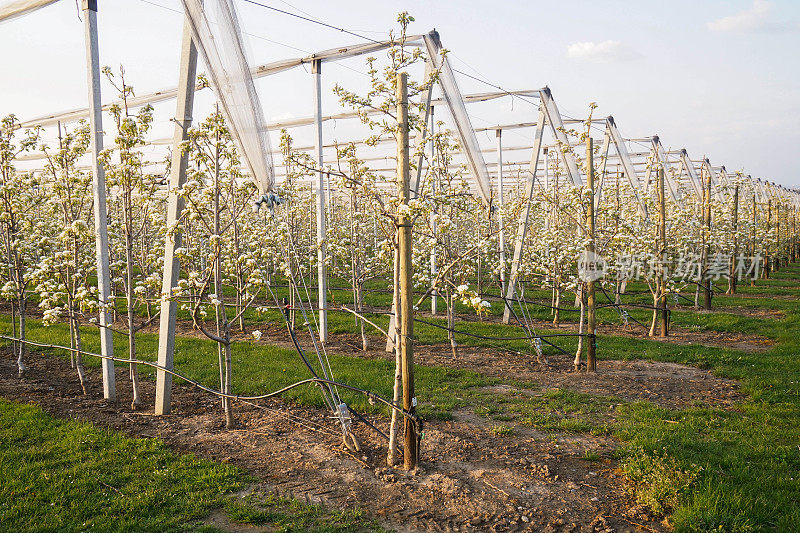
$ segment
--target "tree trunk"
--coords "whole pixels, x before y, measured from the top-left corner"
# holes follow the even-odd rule
[[[392,336],[395,355],[395,369],[393,393],[393,405],[399,406],[402,399],[402,376],[401,355],[399,337],[399,311],[400,307],[399,284],[399,251],[395,246],[394,255],[393,284],[393,310],[395,314],[391,323],[393,331],[387,332]],[[399,460],[398,451],[398,435],[403,425],[403,420],[400,412],[396,409],[391,409],[391,419],[389,435],[389,441],[387,457],[387,465],[391,467],[395,465]]]
[[[82,344],[81,335],[78,323],[71,311],[70,313],[74,331],[75,333],[75,367],[77,371],[81,387],[84,395],[88,395],[88,384],[86,378],[85,370],[83,365],[82,352]]]
[[[75,337],[75,330],[73,321],[70,317],[69,322],[70,344],[70,364],[72,369],[76,369],[75,358],[75,353],[74,349],[76,348]]]
[[[658,320],[658,305],[660,301],[659,293],[658,289],[652,293],[653,299],[653,313],[651,321],[651,325],[649,331],[648,336],[653,337],[655,336],[655,331]]]
[[[580,306],[578,338],[578,344],[574,361],[574,367],[575,371],[579,371],[581,362],[581,356],[583,348],[584,340],[583,336],[584,330],[585,309],[583,293],[583,289],[579,288],[577,295],[579,300]]]
[[[446,294],[447,304],[448,337],[451,345],[452,354],[454,358],[457,356],[457,345],[454,332],[455,324],[454,316],[455,296],[448,290]]]
[[[561,289],[558,285],[555,288],[555,293],[553,315],[553,326],[558,327],[560,320],[561,293]]]
[[[227,394],[232,394],[232,354],[231,343],[226,334],[226,341],[224,345],[225,359],[225,376],[223,393]],[[223,402],[227,429],[232,429],[236,425],[232,410],[232,403],[230,398],[224,398]]]
[[[26,301],[24,295],[18,299],[19,321],[19,338],[20,340],[17,355],[18,376],[22,378],[27,369],[27,368],[24,362],[27,354],[27,347],[24,341],[26,340]]]
[[[363,282],[359,281],[357,285],[356,304],[358,313],[363,313]],[[362,348],[365,352],[369,346],[369,340],[366,334],[365,327],[365,323],[363,319],[360,319],[360,330],[362,341]]]
[[[129,347],[128,352],[130,364],[129,365],[129,374],[132,386],[132,396],[131,409],[135,410],[141,405],[139,384],[138,365],[132,362],[136,360],[136,337],[135,314],[135,303],[132,250],[133,246],[132,237],[130,232],[126,230],[125,238],[126,242],[126,255],[127,287],[126,285],[128,343]]]

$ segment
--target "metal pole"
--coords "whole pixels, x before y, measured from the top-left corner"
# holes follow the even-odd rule
[[[326,241],[326,209],[325,178],[323,170],[322,94],[321,81],[322,60],[314,60],[312,64],[312,73],[314,77],[314,100],[316,128],[316,151],[319,168],[317,184],[317,263],[318,285],[319,337],[321,342],[326,342],[328,338],[327,315],[327,296]]]
[[[499,233],[498,240],[500,268],[501,295],[504,295],[506,291],[506,267],[505,244],[505,237],[503,213],[504,203],[504,185],[503,164],[502,141],[502,129],[496,129],[498,165],[498,229]]]
[[[413,350],[413,286],[412,243],[412,220],[404,214],[397,216],[399,259],[400,317],[400,333],[401,367],[403,391],[403,407],[406,411],[414,413],[416,404],[414,385]],[[407,73],[398,73],[396,87],[398,136],[397,157],[398,191],[400,204],[408,205],[410,194],[409,138]],[[404,417],[404,465],[407,470],[416,468],[418,456],[416,429],[411,419]]]
[[[524,198],[525,204],[520,211],[512,259],[505,297],[503,323],[510,324],[512,302],[515,295],[516,284],[524,247],[531,207],[531,200],[533,196],[536,178],[536,174],[542,149],[542,138],[547,116],[544,105],[541,105],[534,137],[530,167],[529,177],[525,187]],[[545,150],[545,172],[547,172],[547,159]],[[545,98],[544,90],[541,97]]]
[[[595,201],[594,197],[595,177],[593,162],[593,138],[587,137],[587,183],[590,195],[589,201],[587,207],[587,226],[589,241],[587,248],[589,261],[595,263]],[[596,372],[596,327],[595,304],[595,282],[593,273],[596,263],[589,276],[587,284],[587,324],[589,333],[587,351],[587,372]]]
[[[107,226],[106,187],[104,169],[99,159],[103,146],[102,113],[97,15],[97,0],[83,0],[82,10],[84,15],[87,68],[89,92],[89,122],[91,134],[92,167],[93,181],[93,204],[95,227],[98,297],[102,306],[99,312],[101,354],[105,357],[114,356],[113,340],[108,309],[110,289],[109,246]],[[104,398],[109,401],[116,401],[114,362],[108,358],[101,361],[102,369]]]
[[[182,144],[188,137],[188,130],[192,122],[197,59],[197,50],[192,39],[191,27],[187,16],[184,23],[179,72],[179,87],[177,98],[171,169],[167,202],[167,226],[171,231],[165,240],[161,309],[160,316],[158,355],[158,364],[162,367],[172,370],[175,342],[175,328],[178,303],[170,298],[178,282],[180,271],[180,263],[174,251],[181,246],[181,234],[177,227],[177,223],[181,216],[184,206],[184,199],[177,193],[185,183],[188,164],[188,155],[182,148]],[[156,378],[156,390],[155,415],[169,414],[171,410],[171,394],[172,374],[157,369]]]
[[[663,163],[658,172],[658,191],[659,213],[659,236],[660,276],[659,282],[660,288],[660,303],[661,314],[660,335],[665,338],[668,334],[668,319],[669,315],[667,307],[667,276],[666,261],[667,257],[666,250],[667,246],[666,233],[665,177],[665,171]]]

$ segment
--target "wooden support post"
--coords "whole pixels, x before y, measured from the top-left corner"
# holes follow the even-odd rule
[[[589,240],[587,247],[589,261],[595,262],[596,258],[595,235],[595,175],[593,163],[593,141],[592,137],[587,137],[587,153],[586,157],[587,171],[587,183],[590,195],[587,207],[587,218],[586,223]],[[587,351],[587,372],[596,372],[596,329],[595,278],[593,270],[589,276],[587,283],[587,324],[589,333]],[[592,270],[596,269],[598,265],[592,264]]]
[[[661,316],[660,331],[660,336],[664,337],[668,336],[668,322],[669,314],[667,306],[667,262],[666,215],[665,190],[665,172],[663,163],[658,172],[658,200],[659,222],[659,260],[660,264],[659,281],[659,304]]]
[[[708,274],[708,267],[710,259],[711,245],[711,195],[712,177],[710,172],[706,172],[706,181],[704,189],[705,190],[704,221],[705,228],[704,235],[704,254],[703,275],[707,278],[702,280],[704,296],[704,309],[708,310],[712,310],[712,283],[711,278]]]
[[[181,234],[177,227],[184,207],[184,199],[177,193],[185,183],[188,164],[188,154],[181,148],[183,143],[188,137],[188,131],[191,126],[196,81],[197,50],[192,39],[191,25],[187,17],[184,22],[179,73],[179,87],[177,97],[171,168],[167,201],[167,215],[166,226],[170,232],[165,239],[164,258],[159,323],[158,364],[167,369],[173,369],[176,317],[178,302],[170,299],[178,282],[180,273],[180,262],[174,253],[181,245]],[[171,393],[172,375],[162,370],[156,370],[156,388],[155,415],[169,414],[171,410]]]
[[[781,234],[780,230],[781,226],[780,221],[780,201],[776,201],[775,207],[776,237],[776,246],[774,266],[774,271],[777,272],[780,270],[781,262],[781,257],[782,253],[781,248]]]
[[[732,218],[733,257],[732,260],[729,275],[729,285],[728,294],[735,294],[737,289],[736,268],[737,258],[739,251],[738,229],[739,203],[739,183],[736,183],[734,187]]]
[[[765,253],[764,267],[762,271],[764,280],[769,278],[772,266],[772,261],[770,241],[770,235],[772,224],[772,203],[771,199],[768,199],[767,206],[767,214],[766,237],[764,241]]]
[[[413,324],[414,310],[413,306],[412,221],[404,212],[397,216],[400,302],[400,341],[403,396],[403,408],[412,414],[415,410],[416,400],[414,387],[413,348]],[[407,74],[398,72],[396,89],[398,137],[397,150],[397,171],[399,200],[402,205],[407,205],[410,197],[409,134],[408,107]],[[418,456],[416,427],[411,419],[404,417],[404,466],[408,471],[416,468]]]
[[[434,107],[429,106],[431,147],[429,170],[431,182],[431,187],[434,198],[438,189],[438,176],[432,171],[432,167],[435,161],[436,154],[435,139],[434,141],[435,130]],[[437,273],[437,258],[436,245],[431,247],[430,256],[430,274],[432,279],[436,277]],[[431,293],[431,314],[435,316],[437,314],[438,294],[438,290],[434,289]],[[430,225],[434,236],[437,231],[437,216],[435,204],[431,214]],[[420,161],[419,168],[422,166]],[[416,194],[419,195],[419,190]]]
[[[327,225],[326,216],[326,209],[325,178],[322,170],[323,164],[322,97],[321,80],[322,60],[313,60],[312,65],[312,73],[314,77],[314,96],[316,131],[316,152],[319,168],[317,183],[317,265],[318,285],[319,337],[321,342],[326,342],[328,338],[327,316],[327,277],[326,258],[327,254],[326,245],[326,229]]]
[[[506,290],[506,266],[505,243],[505,232],[503,215],[504,203],[504,184],[503,163],[502,140],[502,129],[496,129],[496,136],[497,141],[498,171],[498,241],[500,270],[501,296],[505,294]]]
[[[92,153],[93,195],[93,207],[95,227],[96,258],[98,299],[105,306],[109,305],[110,287],[109,245],[107,225],[106,186],[104,169],[100,161],[100,153],[103,149],[102,106],[101,99],[99,49],[97,19],[97,0],[83,0],[82,8],[84,17],[89,101],[90,148]],[[101,355],[111,358],[114,354],[110,315],[107,306],[99,309],[99,319],[101,347]],[[104,398],[112,402],[116,400],[114,361],[104,358],[101,362]]]
[[[757,248],[756,234],[757,216],[757,196],[754,190],[752,198],[752,218],[751,239],[750,243],[751,247],[750,253],[754,261],[757,254],[756,250]],[[750,285],[755,287],[755,276],[752,275]]]
[[[796,262],[797,258],[797,238],[796,227],[797,213],[797,209],[795,206],[792,210],[792,221],[791,244],[791,261],[792,263]]]

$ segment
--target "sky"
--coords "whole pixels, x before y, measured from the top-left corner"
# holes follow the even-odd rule
[[[416,18],[409,31],[422,34],[436,27],[456,69],[507,89],[534,89],[548,85],[563,115],[585,118],[591,102],[599,104],[594,116],[613,115],[623,135],[634,139],[658,134],[666,147],[687,149],[693,160],[708,157],[713,164],[793,187],[800,187],[800,173],[795,158],[800,142],[800,2],[793,0],[672,0],[667,2],[593,1],[460,1],[258,0],[264,4],[347,29],[372,39],[383,39],[395,25],[398,11],[407,11]],[[87,98],[83,26],[74,0],[64,0],[28,15],[0,25],[0,115],[13,113],[23,120],[49,113],[85,106]],[[129,81],[139,94],[176,85],[183,18],[180,0],[99,0],[100,63],[116,69],[123,64]],[[257,64],[357,42],[359,38],[252,4],[236,0],[252,63]],[[306,71],[300,70],[257,82],[267,120],[311,115],[313,111],[311,75]],[[508,99],[468,107],[474,127],[536,119],[536,109],[526,101]],[[330,90],[334,84],[364,88],[364,57],[325,67],[323,112],[334,112],[338,105]],[[174,102],[157,107],[155,135],[170,135]],[[485,84],[460,75],[459,82],[463,93],[493,90]],[[345,125],[326,124],[326,139],[345,132]],[[197,117],[210,108],[212,96],[199,96]],[[525,132],[517,132],[513,145],[531,141]],[[103,101],[114,98],[110,85],[103,85]],[[494,142],[487,133],[480,141],[489,147]]]

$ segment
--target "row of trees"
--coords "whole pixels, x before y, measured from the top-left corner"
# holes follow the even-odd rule
[[[254,207],[258,190],[242,173],[239,155],[221,113],[214,112],[192,129],[185,147],[191,164],[188,179],[181,192],[187,206],[178,227],[165,227],[165,173],[151,173],[141,151],[152,126],[153,112],[149,106],[132,109],[127,104],[134,91],[122,71],[103,70],[122,102],[109,110],[115,142],[101,157],[106,170],[113,289],[110,302],[99,302],[95,285],[91,176],[79,166],[89,147],[89,132],[85,123],[59,131],[58,145],[45,146],[39,130],[22,131],[15,116],[5,117],[0,124],[0,230],[3,239],[2,294],[11,305],[16,336],[23,339],[32,301],[47,323],[67,321],[71,334],[73,364],[86,390],[80,327],[94,322],[98,309],[105,305],[115,313],[112,327],[127,335],[130,360],[137,359],[136,333],[159,317],[164,239],[177,229],[183,233],[182,248],[178,250],[183,271],[176,294],[193,325],[219,346],[220,390],[232,392],[232,338],[235,330],[246,330],[246,310],[270,303],[275,278],[292,286],[289,308],[295,310],[301,293],[297,286],[316,265],[314,192],[307,185],[317,171],[327,172],[337,192],[328,205],[328,267],[331,274],[349,282],[364,350],[369,342],[364,300],[366,282],[373,279],[386,279],[388,288],[397,288],[395,223],[398,212],[412,216],[414,227],[414,278],[420,306],[432,294],[444,300],[452,349],[456,349],[454,330],[458,301],[482,315],[487,312],[486,291],[498,288],[510,266],[510,249],[503,264],[498,253],[499,227],[513,228],[526,202],[521,184],[508,188],[502,209],[486,207],[470,190],[465,166],[456,163],[460,147],[442,121],[426,126],[423,105],[411,104],[410,127],[417,136],[426,128],[425,142],[416,144],[413,161],[422,160],[420,185],[408,207],[398,205],[395,178],[370,169],[356,142],[339,146],[336,164],[320,169],[307,154],[294,150],[292,137],[283,131],[280,146],[286,175],[279,192],[284,204],[274,212]],[[666,247],[659,241],[656,195],[644,196],[644,210],[619,172],[603,175],[603,189],[596,211],[595,251],[611,260],[601,284],[620,299],[630,266],[622,257],[700,257],[706,271],[689,271],[683,280],[671,278],[664,287],[658,268],[645,268],[641,273],[653,296],[654,307],[660,298],[694,284],[699,292],[714,253],[732,257],[763,254],[772,269],[796,254],[794,236],[796,209],[780,198],[758,203],[750,181],[734,175],[728,200],[688,195],[682,204],[666,199]],[[545,155],[549,184],[535,189],[523,257],[519,265],[520,278],[537,287],[552,290],[553,324],[558,324],[566,294],[574,294],[577,308],[585,306],[585,282],[579,274],[579,259],[587,245],[586,211],[592,196],[567,182],[561,155],[570,151],[586,174],[586,159],[564,144]],[[369,58],[370,90],[364,96],[338,86],[334,89],[343,106],[358,110],[368,131],[367,146],[398,133],[394,116],[396,72],[416,69],[424,59],[420,48],[403,46],[409,16],[400,16],[401,32],[383,67]],[[47,156],[44,168],[30,173],[16,170],[16,160],[30,150],[42,150]],[[437,73],[409,83],[411,100],[438,80]],[[129,365],[134,408],[141,403],[136,365]],[[14,346],[20,376],[25,373],[25,344]],[[565,131],[575,144],[587,138],[587,129]],[[222,401],[228,425],[234,424],[230,401]],[[602,160],[598,152],[594,159],[598,176]],[[651,162],[652,175],[658,175],[659,164]],[[362,112],[382,109],[381,116]],[[513,234],[504,239],[513,246]]]

